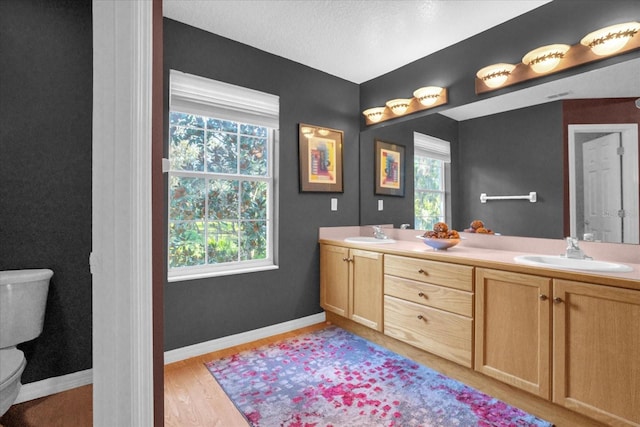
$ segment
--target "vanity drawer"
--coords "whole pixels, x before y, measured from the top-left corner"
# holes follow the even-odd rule
[[[473,292],[473,267],[469,266],[452,264],[413,258],[390,255],[385,255],[384,260],[384,270],[385,274],[437,285]]]
[[[385,294],[420,304],[440,309],[469,317],[473,317],[473,294],[468,292],[406,279],[388,275],[384,275],[384,292]]]
[[[389,296],[384,296],[384,330],[386,335],[468,367],[472,367],[472,330],[473,323],[471,318],[466,317],[402,300]]]

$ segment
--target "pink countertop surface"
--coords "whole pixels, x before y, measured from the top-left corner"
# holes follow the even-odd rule
[[[562,279],[573,280],[640,290],[640,245],[579,242],[584,253],[596,260],[613,262],[626,264],[632,268],[632,272],[591,272],[524,265],[515,261],[513,257],[530,254],[559,255],[565,253],[566,243],[563,239],[545,239],[505,236],[479,235],[468,233],[461,233],[462,240],[459,244],[445,251],[436,251],[426,245],[417,237],[423,233],[419,230],[401,230],[383,226],[385,233],[397,243],[374,244],[360,243],[345,243],[344,238],[359,236],[372,236],[371,226],[357,227],[322,227],[319,231],[320,242],[397,255],[401,255],[454,263],[509,270],[522,273],[539,275]]]

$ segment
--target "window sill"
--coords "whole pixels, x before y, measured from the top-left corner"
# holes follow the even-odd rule
[[[225,276],[234,275],[279,269],[279,265],[265,265],[263,266],[258,266],[246,268],[240,268],[231,270],[203,272],[170,276],[168,278],[168,283],[179,282],[207,278]]]

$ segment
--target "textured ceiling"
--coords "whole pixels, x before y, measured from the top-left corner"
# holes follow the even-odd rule
[[[368,0],[163,0],[164,16],[240,42],[359,84],[384,74],[527,12],[548,2],[548,0],[400,0],[390,1]]]

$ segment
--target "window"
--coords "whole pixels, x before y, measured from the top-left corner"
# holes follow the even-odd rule
[[[449,169],[450,159],[450,146],[449,142],[415,132],[414,133],[414,209],[415,229],[430,230],[436,222],[450,222],[447,206],[449,202],[447,195],[447,191],[450,185],[450,173]]]
[[[277,240],[275,210],[276,202],[278,97],[247,89],[178,72],[171,70],[169,132],[168,238],[168,273],[171,281],[276,268],[276,244]]]

